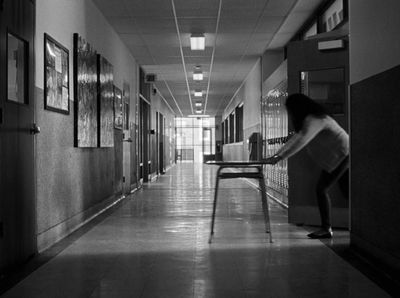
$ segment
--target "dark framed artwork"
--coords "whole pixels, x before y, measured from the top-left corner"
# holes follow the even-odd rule
[[[124,130],[127,130],[131,129],[129,127],[129,115],[130,107],[129,102],[125,101],[124,104],[124,125],[123,123]]]
[[[123,116],[124,118],[123,111],[123,98],[121,89],[120,89],[115,86],[114,87],[114,128],[123,130]]]
[[[75,118],[75,147],[98,147],[98,112],[97,67],[97,53],[85,40],[76,33],[74,35],[74,76]]]
[[[69,91],[69,50],[63,46],[47,34],[45,32],[44,37],[44,109],[50,110],[66,114],[70,114]]]
[[[7,64],[6,68],[7,78],[7,100],[20,104],[29,104],[28,87],[28,77],[29,73],[28,68],[28,56],[29,58],[28,49],[28,42],[19,36],[9,31],[7,33]]]
[[[105,58],[98,54],[98,77],[99,91],[98,96],[99,118],[99,147],[114,147],[114,97],[113,74],[113,66]]]
[[[130,110],[130,85],[126,82],[124,82],[123,87],[123,100],[124,104],[123,111],[124,117],[123,124],[123,128],[124,130],[128,130],[130,129],[129,124],[130,118],[129,120]]]

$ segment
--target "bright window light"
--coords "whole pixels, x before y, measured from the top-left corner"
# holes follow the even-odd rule
[[[191,50],[204,50],[205,48],[205,38],[203,34],[192,34],[190,38]]]

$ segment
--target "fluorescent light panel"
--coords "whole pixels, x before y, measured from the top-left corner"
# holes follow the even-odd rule
[[[194,94],[195,97],[202,97],[203,94],[202,91],[195,91]]]
[[[191,50],[204,50],[205,48],[205,38],[203,34],[192,34],[190,38]]]
[[[208,118],[211,116],[207,115],[188,115],[188,117],[193,118]]]
[[[200,70],[200,72],[196,71],[193,73],[193,80],[198,81],[204,80],[203,79],[203,74]]]
[[[196,102],[195,105],[197,107],[201,107],[202,105],[202,103],[200,102]]]

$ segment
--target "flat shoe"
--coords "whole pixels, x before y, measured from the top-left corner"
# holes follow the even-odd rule
[[[314,239],[323,239],[332,238],[333,234],[332,231],[326,230],[320,230],[316,231],[307,235],[309,238]]]

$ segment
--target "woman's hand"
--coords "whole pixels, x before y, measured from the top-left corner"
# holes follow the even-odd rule
[[[275,164],[282,160],[282,157],[278,155],[274,155],[270,157],[269,157],[264,160],[266,163],[274,165]]]

